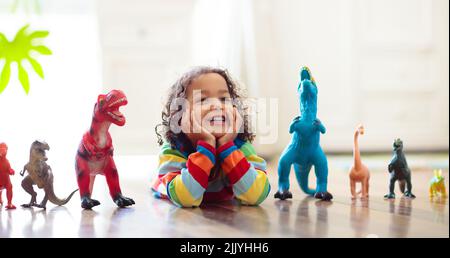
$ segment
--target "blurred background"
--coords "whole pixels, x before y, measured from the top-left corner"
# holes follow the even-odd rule
[[[30,54],[43,66],[44,79],[40,78],[27,61],[21,63],[29,76],[30,90],[27,95],[20,84],[17,63],[11,65],[11,80],[0,96],[0,141],[9,144],[8,158],[17,174],[11,177],[14,187],[14,202],[17,206],[28,201],[30,196],[21,188],[19,171],[28,160],[29,147],[35,139],[46,140],[51,147],[47,155],[55,177],[55,192],[61,198],[77,187],[74,165],[75,154],[82,136],[89,128],[97,96],[112,89],[121,89],[128,95],[129,104],[121,109],[128,121],[124,127],[112,126],[110,130],[114,142],[115,158],[124,194],[136,199],[136,209],[116,210],[108,195],[106,183],[103,177],[96,180],[93,196],[103,204],[93,213],[79,212],[78,196],[66,207],[54,207],[43,213],[22,209],[13,214],[0,209],[0,236],[48,237],[53,236],[73,237],[132,236],[192,236],[191,228],[202,225],[199,232],[205,231],[205,222],[195,223],[198,218],[214,219],[207,233],[234,236],[238,233],[253,234],[252,228],[269,222],[272,237],[291,232],[289,225],[300,231],[311,231],[336,233],[350,236],[352,228],[365,231],[395,232],[394,236],[429,236],[448,235],[448,203],[436,205],[426,200],[428,180],[433,177],[433,169],[442,169],[448,185],[449,105],[449,0],[98,0],[0,0],[0,33],[10,42],[22,27],[29,23],[29,31],[49,30],[50,34],[41,41],[52,51],[51,55]],[[308,201],[291,210],[292,216],[271,201],[264,202],[263,212],[238,210],[237,223],[233,223],[234,212],[220,207],[219,212],[178,213],[165,203],[152,200],[148,183],[156,174],[158,148],[154,128],[161,120],[161,112],[168,89],[185,72],[199,64],[226,67],[245,90],[255,113],[256,151],[268,161],[268,172],[273,191],[277,189],[277,164],[280,154],[290,140],[288,126],[299,113],[297,90],[301,66],[311,67],[319,89],[318,116],[327,128],[327,133],[321,136],[321,144],[328,157],[330,190],[338,200],[328,214],[326,207]],[[361,123],[365,125],[365,135],[359,138],[363,161],[371,169],[371,230],[364,229],[370,216],[366,208],[360,217],[355,206],[345,206],[348,199],[348,171],[352,163],[353,136],[356,126]],[[414,188],[419,200],[394,207],[394,202],[381,202],[388,185],[387,165],[392,156],[392,141],[398,137],[402,138],[409,166],[414,173]],[[0,74],[6,62],[2,52],[6,41],[0,36]],[[311,215],[317,210],[317,219],[308,219],[308,208],[311,204]],[[306,226],[298,227],[296,218],[306,218]],[[295,191],[295,202],[303,195]],[[42,199],[42,190],[38,190],[38,200]],[[135,224],[124,223],[130,218]],[[166,223],[151,223],[163,219]],[[190,231],[184,235],[178,229]],[[439,224],[430,224],[438,218]]]
[[[160,122],[162,106],[167,89],[184,72],[195,65],[211,65],[226,67],[246,90],[248,96],[260,100],[264,105],[258,106],[257,149],[264,157],[276,159],[289,141],[288,125],[299,112],[297,93],[298,71],[303,66],[309,66],[318,83],[319,93],[319,117],[329,131],[320,140],[327,153],[352,153],[353,133],[359,122],[366,126],[366,134],[361,140],[361,151],[390,152],[393,139],[399,137],[403,139],[406,150],[417,152],[441,151],[448,152],[449,134],[449,2],[445,0],[276,0],[51,0],[0,0],[0,30],[10,41],[22,26],[29,23],[32,30],[46,29],[51,33],[44,41],[54,54],[35,58],[43,65],[45,80],[30,72],[30,93],[26,95],[18,82],[16,65],[12,69],[11,81],[0,97],[0,140],[9,143],[11,155],[26,161],[28,148],[34,139],[43,139],[50,143],[53,158],[72,159],[82,135],[89,127],[96,96],[111,89],[121,89],[128,95],[129,105],[121,109],[128,119],[124,128],[110,127],[117,155],[151,155],[159,152],[153,127]],[[32,72],[30,64],[24,64],[25,68]],[[5,61],[0,60],[0,69]]]
[[[20,171],[28,161],[30,144],[37,139],[48,141],[50,147],[48,163],[53,168],[55,192],[61,198],[77,187],[74,165],[76,151],[83,134],[89,129],[93,108],[99,94],[115,89],[122,89],[128,96],[129,104],[121,109],[128,121],[124,127],[111,126],[115,152],[115,162],[119,171],[123,194],[136,199],[136,209],[117,210],[109,195],[104,176],[96,180],[93,196],[103,203],[95,212],[79,212],[78,194],[67,206],[59,207],[49,204],[48,213],[24,209],[11,213],[0,209],[0,237],[45,237],[160,236],[179,237],[192,236],[192,229],[201,236],[260,236],[288,236],[296,231],[297,237],[312,232],[319,236],[352,236],[352,230],[359,236],[379,231],[381,236],[448,236],[448,204],[431,202],[426,198],[428,182],[433,176],[433,169],[442,169],[448,185],[449,111],[449,0],[0,0],[0,74],[6,62],[2,51],[6,43],[1,34],[10,42],[22,27],[29,23],[29,31],[49,30],[50,34],[41,41],[52,51],[51,55],[30,54],[43,66],[44,79],[40,78],[27,61],[21,63],[29,75],[30,89],[28,94],[22,89],[16,62],[11,67],[11,80],[0,96],[0,141],[9,144],[8,158],[17,175],[11,177],[14,187],[14,205],[19,206],[31,197],[22,189]],[[154,128],[161,120],[161,111],[168,88],[185,72],[198,64],[225,67],[245,90],[255,113],[256,151],[268,161],[268,172],[273,193],[277,188],[277,164],[280,154],[290,140],[288,126],[299,113],[297,90],[301,66],[309,66],[318,84],[318,116],[327,128],[327,133],[321,136],[321,145],[327,154],[329,169],[329,188],[337,201],[327,214],[327,207],[302,198],[291,172],[291,178],[296,204],[290,208],[268,199],[259,211],[224,208],[192,211],[174,210],[168,204],[151,199],[149,183],[156,173],[158,148]],[[381,201],[388,185],[387,165],[392,157],[392,141],[398,137],[402,138],[409,166],[413,172],[414,191],[418,198],[413,205],[402,198],[398,204]],[[352,162],[353,134],[359,123],[365,124],[365,135],[359,138],[363,161],[371,171],[371,214],[365,207],[349,206],[348,172]],[[43,191],[38,189],[38,201],[42,198]],[[311,186],[316,176],[310,176]]]

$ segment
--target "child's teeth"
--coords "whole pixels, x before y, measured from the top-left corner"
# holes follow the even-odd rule
[[[212,121],[224,121],[224,117],[220,116],[215,116],[217,117],[213,117]]]

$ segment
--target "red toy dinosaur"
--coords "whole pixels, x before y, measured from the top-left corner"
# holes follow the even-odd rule
[[[9,209],[13,209],[17,208],[12,204],[12,199],[13,195],[12,186],[10,179],[10,176],[15,174],[14,170],[10,167],[10,164],[6,157],[8,149],[7,145],[4,143],[0,143],[0,205],[3,205],[2,196],[2,190],[6,188],[7,199],[8,203],[6,207],[4,208]]]
[[[111,197],[118,207],[123,207],[135,204],[134,200],[123,196],[120,189],[118,173],[113,158],[113,148],[111,135],[108,131],[111,124],[115,124],[122,127],[125,123],[125,117],[118,109],[128,103],[125,94],[119,90],[113,90],[106,95],[99,95],[95,105],[90,130],[84,134],[83,138],[79,146],[76,157],[76,173],[81,199],[81,207],[85,209],[89,209],[100,204],[99,200],[91,199],[91,195],[96,174],[103,174],[106,178]]]

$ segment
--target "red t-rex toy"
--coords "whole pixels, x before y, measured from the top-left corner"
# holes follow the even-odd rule
[[[111,135],[108,131],[112,123],[122,127],[125,123],[125,117],[118,109],[128,103],[125,94],[119,90],[113,90],[106,95],[99,95],[95,105],[90,130],[84,134],[83,138],[79,146],[76,157],[76,173],[81,199],[81,207],[85,209],[89,209],[100,204],[99,200],[91,199],[91,194],[96,174],[103,174],[106,178],[111,197],[118,207],[123,207],[135,204],[134,200],[123,196],[120,189],[118,173],[113,158],[113,148]]]
[[[2,190],[6,188],[7,199],[8,203],[6,207],[4,208],[9,209],[13,209],[17,208],[12,204],[12,199],[13,195],[12,186],[10,179],[10,176],[15,174],[14,170],[10,167],[10,164],[6,157],[8,149],[7,145],[4,143],[0,143],[0,205],[3,205],[2,196]]]

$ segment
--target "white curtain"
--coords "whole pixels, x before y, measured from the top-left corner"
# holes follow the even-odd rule
[[[245,84],[249,93],[255,97],[258,83],[254,36],[253,13],[253,0],[198,0],[194,11],[193,20],[193,44],[192,57],[194,65],[205,65],[220,66],[228,69],[234,78]]]

